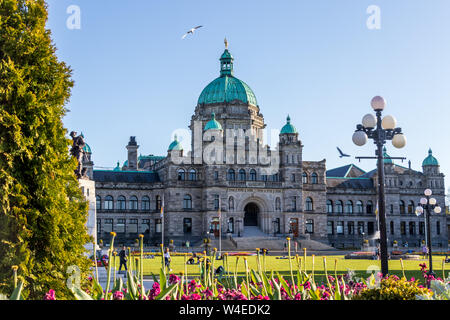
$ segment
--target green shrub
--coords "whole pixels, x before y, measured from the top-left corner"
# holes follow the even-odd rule
[[[400,278],[396,276],[391,276],[381,280],[376,287],[369,287],[363,290],[357,295],[352,298],[355,300],[415,300],[417,295],[428,295],[430,291],[426,288],[422,287],[418,282],[413,280],[409,281],[404,278]]]

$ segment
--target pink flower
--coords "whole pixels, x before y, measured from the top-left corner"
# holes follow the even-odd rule
[[[123,292],[119,291],[116,291],[113,295],[113,300],[122,300],[124,299],[124,295]]]
[[[170,285],[178,283],[180,280],[181,279],[177,276],[173,274],[172,273],[169,277],[169,284],[172,284]]]
[[[201,300],[201,296],[198,294],[195,293],[190,296],[190,300]]]
[[[48,293],[45,294],[44,299],[45,300],[56,300],[55,293],[56,292],[52,289],[50,289]]]

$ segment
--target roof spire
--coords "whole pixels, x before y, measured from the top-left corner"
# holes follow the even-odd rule
[[[220,59],[221,68],[220,71],[221,76],[233,76],[233,62],[234,58],[233,57],[228,50],[228,42],[226,38],[224,39],[225,49],[225,50]]]

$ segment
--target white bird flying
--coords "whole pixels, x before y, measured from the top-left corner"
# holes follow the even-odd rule
[[[194,31],[202,27],[203,26],[198,26],[196,27],[191,29],[186,33],[182,36],[182,39],[186,39],[184,38],[189,34],[194,34]]]

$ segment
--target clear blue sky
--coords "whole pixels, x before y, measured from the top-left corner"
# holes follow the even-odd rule
[[[326,158],[328,169],[352,162],[368,171],[375,167],[375,160],[338,159],[336,145],[353,156],[374,155],[374,145],[370,143],[363,147],[353,145],[351,138],[355,128],[365,114],[371,112],[370,101],[373,96],[382,95],[388,102],[385,114],[395,115],[408,140],[407,148],[398,151],[388,142],[388,153],[392,156],[405,156],[412,161],[412,168],[419,170],[430,146],[441,165],[441,170],[450,177],[450,131],[446,127],[450,118],[450,2],[446,0],[342,0],[274,1],[256,0],[222,1],[200,0],[185,1],[139,0],[128,1],[108,0],[47,0],[50,12],[48,26],[51,30],[58,56],[72,67],[75,84],[68,107],[71,111],[63,121],[69,130],[82,131],[93,151],[95,166],[114,167],[118,160],[126,161],[126,145],[130,136],[136,136],[142,154],[165,155],[174,130],[187,127],[202,89],[219,74],[219,58],[224,49],[223,38],[227,36],[230,50],[235,59],[235,76],[245,81],[254,91],[269,129],[282,128],[289,113],[304,145],[304,160],[320,160]],[[66,27],[67,9],[73,3],[81,8],[81,30],[71,30]],[[370,15],[365,11],[371,4],[381,8],[381,30],[369,30],[365,24]],[[181,40],[184,32],[197,25],[204,25],[194,36]],[[446,186],[450,186],[450,179],[446,178]]]

